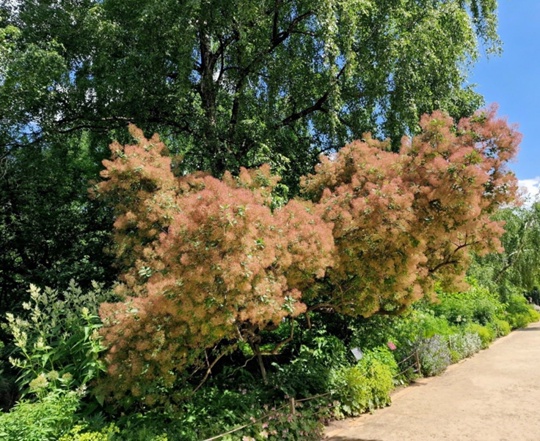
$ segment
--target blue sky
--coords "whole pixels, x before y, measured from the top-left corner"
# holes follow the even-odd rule
[[[477,84],[476,90],[484,96],[487,104],[495,102],[499,104],[499,115],[507,117],[509,122],[518,124],[523,137],[518,161],[510,166],[522,183],[533,192],[537,192],[540,187],[540,0],[499,0],[499,32],[503,45],[503,53],[499,56],[482,56],[471,72],[470,82]]]

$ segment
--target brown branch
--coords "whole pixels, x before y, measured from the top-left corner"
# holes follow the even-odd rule
[[[306,108],[301,111],[292,114],[281,121],[281,126],[286,126],[318,110],[321,110],[323,105],[329,97],[330,90],[326,91],[313,105]]]
[[[279,10],[281,2],[281,0],[275,0],[274,6],[273,17],[272,37],[272,41],[276,40],[278,36],[278,28],[279,14]]]
[[[211,373],[212,373],[212,369],[216,364],[226,353],[227,352],[223,352],[218,356],[216,358],[211,364],[208,363],[208,359],[206,351],[205,350],[206,359],[208,368],[203,378],[196,388],[193,391],[193,393],[197,392],[202,386],[206,381]]]
[[[286,126],[316,111],[322,111],[329,112],[322,107],[328,99],[330,94],[344,72],[348,63],[345,63],[339,72],[337,76],[333,79],[331,84],[328,90],[312,105],[300,111],[294,113],[290,115],[282,120],[278,127]]]
[[[294,319],[290,318],[290,324],[291,328],[290,332],[290,336],[286,339],[280,342],[275,346],[273,350],[269,352],[265,351],[266,352],[261,352],[261,355],[276,355],[282,347],[292,341],[294,336]]]
[[[453,259],[452,258],[456,255],[458,251],[472,245],[479,243],[478,241],[473,241],[475,242],[468,243],[465,241],[466,242],[460,245],[455,245],[456,249],[442,262],[438,264],[433,268],[429,268],[428,271],[430,274],[434,273],[444,266],[453,265],[459,263],[459,260]]]
[[[315,305],[309,307],[306,311],[306,313],[318,310],[329,310],[336,311],[336,309],[337,309],[335,305],[328,303],[323,303]]]

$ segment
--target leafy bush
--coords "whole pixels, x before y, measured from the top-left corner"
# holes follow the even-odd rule
[[[422,332],[419,338],[428,339],[435,336],[447,336],[452,334],[456,332],[454,327],[447,321],[445,317],[439,317],[434,315],[433,312],[428,310],[420,316],[421,322],[420,328]]]
[[[340,402],[340,407],[345,415],[356,415],[390,404],[390,393],[394,387],[393,377],[397,372],[397,365],[391,352],[383,347],[371,351],[367,351],[357,365],[352,367],[345,367],[334,373],[335,398]]]
[[[386,343],[393,334],[394,329],[402,323],[405,317],[400,317],[379,315],[375,315],[366,318],[361,316],[356,318],[345,318],[350,335],[350,339],[349,343],[350,347],[357,347],[368,350],[385,345]]]
[[[432,337],[424,339],[421,341],[418,347],[418,352],[422,373],[426,376],[434,376],[443,372],[451,363],[451,357],[450,350],[446,341],[445,338],[439,335],[433,335]]]
[[[275,374],[270,377],[271,384],[286,395],[291,397],[302,398],[328,392],[330,385],[330,374],[332,370],[347,364],[347,349],[341,340],[334,336],[325,334],[324,330],[312,331],[312,336],[300,346],[298,356],[289,364],[280,364],[274,363]]]
[[[30,392],[32,382],[41,377],[59,387],[68,386],[74,388],[82,387],[94,379],[103,368],[99,355],[103,350],[98,332],[101,325],[96,309],[105,296],[101,287],[95,284],[92,290],[83,293],[73,281],[67,290],[61,293],[48,287],[43,291],[32,285],[30,289],[30,301],[23,304],[24,309],[28,311],[28,318],[16,317],[12,314],[7,313],[8,329],[13,336],[16,349],[9,361],[20,370],[18,381],[24,394]]]
[[[247,389],[241,386],[236,389],[223,389],[216,386],[210,385],[200,390],[188,401],[179,406],[178,411],[170,417],[178,422],[177,436],[183,439],[197,440],[212,436],[250,422],[250,418],[258,418],[263,411],[261,404],[264,400],[261,396],[261,385]],[[163,424],[157,424],[156,428],[162,428]]]
[[[345,415],[358,415],[369,409],[369,404],[371,397],[370,382],[363,374],[361,369],[357,366],[343,368],[337,372],[335,381],[337,390],[336,397],[340,404],[341,409]]]
[[[24,400],[19,401],[9,413],[0,414],[0,439],[5,439],[11,441],[56,441],[72,427],[79,404],[79,395],[72,391],[57,391],[49,393],[36,402]]]
[[[493,321],[503,310],[503,306],[496,296],[483,287],[478,286],[473,279],[469,291],[458,293],[448,293],[438,292],[439,303],[432,306],[433,310],[437,316],[442,316],[450,323],[456,325],[462,325],[470,323],[477,323],[485,325]]]
[[[111,441],[114,439],[114,435],[119,432],[118,427],[113,423],[98,431],[86,431],[87,429],[84,424],[78,424],[73,427],[69,432],[61,437],[58,441]]]
[[[513,330],[514,329],[526,327],[530,323],[534,322],[540,319],[540,314],[531,307],[523,296],[517,295],[510,295],[507,300],[505,307],[506,313],[507,313],[506,318]]]
[[[287,409],[275,412],[269,417],[251,426],[228,437],[223,437],[222,440],[232,441],[240,439],[244,441],[260,441],[267,440],[276,441],[280,440],[303,441],[318,441],[323,439],[323,432],[324,426],[319,420],[318,415],[313,410],[301,410],[293,414]]]
[[[483,345],[478,334],[470,332],[464,332],[453,334],[447,337],[448,345],[453,363],[462,359],[470,357],[479,351]]]
[[[211,437],[236,429],[232,434],[226,435],[219,439],[227,441],[247,439],[252,440],[288,440],[317,441],[323,438],[323,428],[318,409],[297,402],[297,411],[292,414],[288,402],[282,400],[279,405],[261,405],[261,388],[249,391],[245,390],[221,390],[214,386],[203,388],[194,395],[192,399],[174,409],[162,410],[152,410],[145,413],[133,413],[119,419],[113,428],[91,433],[96,436],[110,433],[111,440],[126,441],[197,441]],[[100,437],[96,441],[103,441]]]
[[[482,343],[482,348],[484,349],[488,347],[496,338],[496,334],[495,330],[491,327],[487,326],[483,326],[476,323],[473,323],[468,325],[466,329],[468,332],[475,333],[478,335]]]
[[[496,333],[496,337],[500,337],[508,335],[511,331],[511,327],[510,325],[506,320],[495,318],[489,325],[495,332]]]

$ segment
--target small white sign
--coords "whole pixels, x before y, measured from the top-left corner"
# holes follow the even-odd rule
[[[357,361],[361,360],[363,357],[363,353],[360,348],[355,348],[351,349],[351,353],[352,352],[354,356]]]

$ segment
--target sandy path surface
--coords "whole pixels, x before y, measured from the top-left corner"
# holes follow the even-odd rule
[[[515,332],[497,341],[487,350],[482,351],[471,358],[449,367],[440,377],[419,380],[416,384],[394,393],[391,406],[357,418],[332,423],[326,430],[327,439],[334,441],[424,441],[430,440],[517,441],[540,441],[540,322]]]

